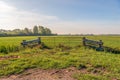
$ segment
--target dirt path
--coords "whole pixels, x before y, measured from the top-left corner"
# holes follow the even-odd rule
[[[0,56],[0,61],[3,60],[12,59],[16,59],[21,57],[16,55],[11,55],[9,56]]]
[[[17,75],[12,75],[6,78],[5,76],[5,78],[1,78],[0,80],[74,80],[76,79],[72,78],[72,75],[75,73],[80,72],[78,70],[73,67],[70,68],[57,70],[51,69],[53,70],[48,70],[36,69],[32,69],[28,70],[21,74]]]

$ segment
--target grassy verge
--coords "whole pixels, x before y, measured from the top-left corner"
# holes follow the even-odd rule
[[[18,74],[28,69],[33,68],[50,69],[60,69],[70,67],[75,67],[79,70],[85,70],[85,73],[78,73],[74,75],[74,78],[76,78],[79,80],[105,80],[116,79],[120,79],[120,55],[118,54],[113,54],[102,52],[97,52],[93,50],[87,49],[85,49],[82,47],[68,48],[64,49],[60,47],[52,49],[42,49],[36,48],[32,49],[28,49],[15,53],[5,54],[1,54],[0,56],[4,56],[17,55],[20,57],[16,58],[11,58],[3,60],[0,61],[0,76],[7,76],[13,74]]]

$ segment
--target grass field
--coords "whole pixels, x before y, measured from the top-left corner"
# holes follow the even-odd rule
[[[0,76],[5,76],[13,74],[17,74],[22,72],[27,69],[33,68],[52,69],[58,69],[70,67],[75,67],[79,70],[85,70],[86,73],[85,74],[79,73],[73,75],[73,77],[79,80],[119,80],[120,78],[120,54],[114,54],[106,52],[98,52],[94,50],[90,49],[85,49],[82,45],[82,36],[59,36],[51,37],[45,36],[47,37],[41,37],[42,42],[43,42],[48,46],[53,48],[51,49],[41,49],[38,47],[36,47],[32,49],[29,48],[25,49],[20,46],[21,41],[24,40],[36,39],[38,37],[34,36],[30,36],[32,37],[0,37],[0,48],[1,52],[0,57],[15,56],[19,56],[16,58],[8,58],[1,60],[0,61]],[[103,40],[105,46],[116,48],[120,49],[120,36],[86,36],[87,38],[97,40]],[[55,47],[60,43],[64,45],[64,47]],[[9,54],[4,54],[4,53],[8,53]]]
[[[63,36],[49,37],[45,36],[47,37],[41,37],[42,42],[46,43],[44,44],[50,47],[54,47],[58,45],[59,43],[64,44],[68,46],[72,46],[73,47],[78,45],[82,45],[82,36],[67,36],[69,37]],[[11,51],[9,52],[14,51],[17,49],[19,48],[17,47],[22,46],[19,44],[23,41],[21,40],[28,40],[35,39],[38,37],[32,36],[30,37],[1,37],[0,40],[0,50],[2,50],[2,48],[8,50],[8,52]],[[120,47],[120,36],[87,36],[87,38],[95,40],[103,40],[105,46],[110,46],[108,47],[116,48],[120,49],[119,45]],[[3,51],[4,53],[4,50]]]

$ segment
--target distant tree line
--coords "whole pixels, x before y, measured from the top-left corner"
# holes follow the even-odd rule
[[[52,32],[49,28],[41,26],[34,26],[33,29],[26,28],[22,29],[6,30],[0,29],[0,36],[45,36],[54,35],[58,35],[56,34],[52,34]]]

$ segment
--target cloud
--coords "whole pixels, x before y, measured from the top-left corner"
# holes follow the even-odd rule
[[[96,20],[98,21],[92,20],[84,21],[80,20],[82,21],[68,21],[60,20],[57,16],[53,16],[49,15],[41,14],[29,11],[22,10],[17,8],[17,7],[11,5],[2,0],[0,0],[0,28],[5,29],[9,29],[22,28],[27,27],[31,28],[35,25],[41,25],[49,27],[54,33],[66,34],[71,33],[76,34],[80,33],[81,35],[81,33],[88,34],[86,33],[103,34],[101,33],[110,34],[114,34],[119,33],[120,35],[120,26],[119,28],[120,24],[119,21],[105,21],[101,20],[101,21]]]
[[[0,1],[0,13],[3,13],[10,12],[16,9],[15,7],[10,6],[6,3],[2,1]]]
[[[47,23],[47,22],[51,22],[55,20],[59,20],[58,19],[56,16],[52,16],[40,14],[33,12],[21,10],[16,8],[17,7],[12,6],[9,4],[3,1],[0,1],[0,28],[6,29],[21,28],[28,27],[39,24],[41,25]]]

